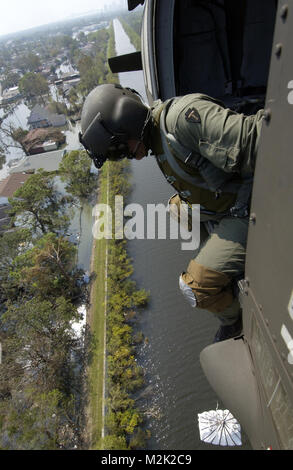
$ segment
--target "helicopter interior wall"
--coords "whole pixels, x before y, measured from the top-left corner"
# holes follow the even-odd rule
[[[174,22],[174,65],[176,89],[176,94],[181,95],[193,92],[199,92],[220,98],[231,106],[231,97],[237,97],[247,95],[259,95],[264,97],[268,78],[277,2],[277,0],[214,0],[177,0],[175,5]]]

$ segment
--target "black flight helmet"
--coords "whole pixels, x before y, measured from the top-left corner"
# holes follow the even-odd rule
[[[93,160],[96,167],[100,168],[107,159],[112,160],[119,160],[125,157],[130,158],[135,157],[130,152],[126,141],[131,140],[143,141],[145,130],[150,118],[150,111],[143,103],[136,91],[128,88],[124,88],[117,84],[103,84],[93,89],[87,97],[84,103],[81,116],[81,132],[79,136],[80,141],[87,151],[90,156]]]

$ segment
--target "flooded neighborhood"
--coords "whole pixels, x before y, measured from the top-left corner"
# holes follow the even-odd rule
[[[81,109],[84,98],[92,88],[109,75],[106,59],[112,16],[106,9],[101,14],[74,20],[62,26],[44,28],[38,33],[28,33],[2,40],[0,51],[0,241],[1,248],[0,335],[2,364],[0,378],[0,415],[5,411],[5,425],[1,430],[1,448],[14,449],[86,448],[90,446],[88,425],[84,424],[88,395],[87,373],[89,351],[92,334],[89,330],[89,318],[91,281],[96,275],[93,271],[93,208],[97,200],[98,171],[82,149],[79,139]],[[9,434],[9,427],[13,421],[12,414],[20,400],[26,404],[22,411],[29,410],[32,397],[36,414],[34,439],[28,438],[22,417],[16,428],[22,431],[16,435]],[[41,399],[51,403],[57,397],[54,423],[47,422],[45,434],[37,430],[42,420],[37,410]],[[18,322],[18,333],[6,327],[5,318],[15,314],[20,315],[19,304],[23,310],[24,328],[28,329],[26,334],[20,334],[21,329]],[[34,326],[29,327],[25,320],[30,314],[43,325],[36,340]],[[12,280],[16,272],[14,265],[21,256],[28,257],[22,266],[19,281]],[[10,344],[16,340],[15,333],[19,336],[19,349],[10,350]],[[10,374],[12,364],[21,364],[18,374]],[[41,369],[36,358],[39,353],[44,354]],[[12,382],[22,380],[23,385],[16,390]],[[56,437],[52,441],[47,439],[53,428]],[[54,334],[48,336],[47,332],[52,326]],[[39,340],[41,349],[37,352]],[[96,69],[92,74],[91,65]]]
[[[0,202],[2,207],[8,205],[8,198],[23,182],[19,175],[29,175],[41,168],[51,172],[57,171],[64,154],[81,148],[78,137],[80,129],[80,105],[83,99],[78,95],[79,106],[75,107],[76,113],[68,112],[71,106],[69,95],[70,90],[75,90],[81,79],[77,67],[67,59],[69,48],[64,46],[54,58],[42,63],[38,60],[39,54],[34,55],[38,65],[36,72],[48,80],[48,94],[37,96],[30,100],[20,92],[18,86],[11,87],[4,89],[1,85],[0,110],[1,127],[0,131],[2,144],[5,148],[5,159],[2,163],[0,171]],[[75,215],[69,230],[72,239],[78,240],[80,264],[88,271],[89,267],[91,248],[91,233],[92,217],[90,208],[84,202],[84,207],[75,210]],[[101,21],[81,28],[73,27],[72,39],[77,43],[76,49],[81,55],[89,53],[94,47],[94,41],[88,45],[76,39],[81,35],[84,39],[86,35],[109,27],[109,21]],[[25,135],[22,142],[13,140],[12,131],[20,128]],[[58,190],[64,193],[64,185],[57,176],[54,181]],[[50,111],[50,103],[62,104],[65,114],[55,107],[54,112]],[[8,74],[20,77],[24,74],[20,69],[12,68]],[[81,211],[88,216],[86,220],[82,220],[79,213]],[[13,41],[7,41],[6,45],[13,50]],[[26,48],[29,54],[30,48],[29,41]],[[2,73],[2,79],[5,84],[5,73]],[[86,228],[82,233],[82,226]],[[72,41],[69,36],[68,42]],[[92,167],[93,172],[97,171]]]

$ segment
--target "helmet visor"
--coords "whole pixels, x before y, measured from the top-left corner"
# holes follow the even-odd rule
[[[93,160],[96,167],[101,168],[106,159],[113,160],[119,160],[128,157],[129,151],[128,147],[126,143],[119,142],[122,136],[112,134],[105,126],[101,118],[101,114],[99,112],[83,134],[79,133],[79,140],[86,150],[88,154]]]
[[[94,154],[100,154],[105,155],[110,145],[112,135],[105,127],[102,123],[101,116],[99,112],[92,121],[85,131],[82,136],[82,142],[87,150]]]

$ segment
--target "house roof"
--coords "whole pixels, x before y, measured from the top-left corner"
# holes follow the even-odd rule
[[[66,124],[66,118],[64,114],[59,114],[51,113],[47,109],[43,107],[38,104],[36,104],[33,108],[29,117],[28,118],[28,124],[34,124],[43,121],[47,121],[52,124],[50,125],[57,126],[61,126]]]
[[[19,173],[15,173],[10,175],[2,181],[0,183],[0,197],[11,197],[14,193],[30,176],[29,174]]]
[[[66,124],[66,119],[65,115],[61,114],[51,114],[49,119],[53,126],[61,126]]]
[[[50,119],[49,118],[49,114],[47,110],[39,105],[40,104],[36,104],[33,108],[29,117],[28,118],[28,124]]]
[[[36,128],[31,130],[27,133],[27,134],[22,140],[22,144],[28,149],[29,149],[36,144],[46,142],[44,141],[50,140],[57,141],[61,143],[65,142],[66,138],[65,134],[60,131],[59,129],[51,128]]]
[[[35,141],[40,140],[44,140],[46,139],[48,134],[48,130],[43,128],[37,128],[29,131],[27,135],[23,138],[22,143],[25,144],[30,144]]]
[[[62,159],[65,149],[61,150],[58,150],[36,154],[29,156],[25,157],[24,159],[20,161],[18,165],[10,169],[10,174],[24,172],[33,171],[37,169],[42,168],[46,171],[55,171],[58,167]]]

